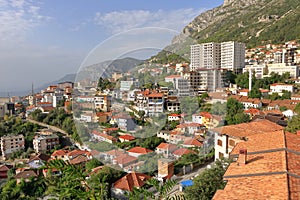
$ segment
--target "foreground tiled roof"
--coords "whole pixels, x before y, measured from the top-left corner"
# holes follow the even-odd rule
[[[283,127],[277,124],[264,119],[265,120],[258,120],[247,123],[238,124],[236,125],[232,125],[221,127],[219,127],[212,130],[222,135],[228,135],[232,137],[241,138],[247,137],[253,135],[260,133],[271,132],[285,129]]]
[[[300,198],[300,136],[288,132],[280,131],[272,132],[254,135],[247,138],[247,141],[238,143],[232,151],[231,156],[238,156],[237,162],[231,163],[224,175],[224,179],[228,182],[223,190],[218,190],[213,199],[217,200],[222,199],[290,199],[292,200]],[[238,154],[240,149],[247,149],[247,153],[246,164],[242,164],[243,157]]]
[[[146,181],[151,178],[151,177],[145,174],[133,172],[128,174],[115,182],[113,187],[119,189],[128,191],[132,191],[134,187],[138,187],[139,188],[143,186],[144,186]]]

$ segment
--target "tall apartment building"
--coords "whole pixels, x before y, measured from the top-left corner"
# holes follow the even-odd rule
[[[6,159],[11,154],[14,152],[25,149],[25,140],[23,135],[8,135],[1,137],[1,151],[3,159]]]
[[[221,43],[221,68],[223,69],[230,70],[236,73],[240,73],[245,65],[245,44],[234,41],[228,41],[230,42],[225,42]]]
[[[191,63],[190,67],[192,71],[197,71],[200,75],[201,83],[197,88],[205,88],[209,91],[214,91],[218,88],[223,87],[224,84],[223,75],[226,70],[231,70],[235,72],[241,72],[244,66],[245,62],[245,44],[231,41],[232,42],[214,43],[205,43],[201,44],[191,45]]]
[[[221,44],[211,42],[213,43],[205,43],[201,44],[191,45],[191,70],[194,71],[198,68],[215,69],[219,69],[221,66]]]

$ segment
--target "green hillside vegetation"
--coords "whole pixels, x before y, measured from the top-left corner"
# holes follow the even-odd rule
[[[230,15],[222,20],[218,21],[199,33],[193,32],[191,37],[195,37],[199,43],[208,42],[218,42],[234,40],[237,41],[245,42],[248,47],[254,47],[262,44],[273,43],[279,43],[300,38],[300,23],[298,19],[300,18],[299,1],[292,0],[276,1],[277,2],[266,0],[261,2],[263,3],[247,7],[241,10],[232,6],[231,12],[227,15]],[[261,7],[260,10],[256,8]]]
[[[245,43],[249,49],[250,48],[266,44],[278,44],[293,40],[300,40],[300,1],[296,0],[265,0],[255,1],[237,0],[226,6],[221,6],[205,12],[196,17],[192,22],[183,29],[183,33],[174,41],[179,41],[181,42],[176,42],[165,48],[168,50],[160,52],[149,60],[161,63],[180,61],[184,61],[188,58],[190,48],[188,47],[192,44],[211,42],[237,41]],[[173,54],[179,55],[183,59],[170,59],[175,57]]]

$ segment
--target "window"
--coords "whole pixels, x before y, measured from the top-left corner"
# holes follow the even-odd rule
[[[219,139],[217,142],[218,145],[222,147],[222,141]]]
[[[235,146],[235,141],[233,140],[229,140],[229,145],[231,146]]]

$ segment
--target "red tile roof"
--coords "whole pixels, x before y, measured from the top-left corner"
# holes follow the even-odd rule
[[[58,156],[65,156],[70,152],[67,150],[57,150],[53,152],[51,156],[51,157]]]
[[[247,123],[238,124],[236,125],[232,125],[221,127],[219,127],[212,130],[222,135],[229,135],[230,137],[241,138],[247,137],[251,135],[254,135],[260,133],[271,132],[284,129],[283,127],[277,124],[264,119],[265,120],[258,120]]]
[[[135,140],[135,137],[131,135],[123,135],[118,137],[120,138],[118,139],[122,139],[128,141]]]
[[[280,131],[271,132],[253,135],[248,137],[247,141],[238,143],[232,151],[231,156],[239,156],[236,163],[231,163],[224,175],[224,180],[228,180],[224,190],[218,190],[213,199],[246,199],[268,199],[299,199],[300,189],[300,144],[300,136],[288,132]],[[247,149],[246,164],[239,164],[243,158],[239,153],[239,149]]]
[[[175,155],[180,156],[191,153],[195,154],[195,152],[191,150],[185,148],[181,148],[176,150],[172,153]]]
[[[158,149],[170,150],[171,149],[176,149],[177,147],[175,144],[165,143],[162,142],[159,146],[155,147]]]
[[[124,155],[121,155],[117,157],[114,159],[117,163],[118,164],[125,165],[129,164],[133,162],[137,162],[138,160],[137,158],[126,154],[122,154]]]
[[[142,154],[146,154],[154,151],[141,147],[137,146],[138,147],[134,147],[128,150],[128,152],[133,153]]]
[[[132,191],[134,187],[140,188],[145,185],[145,183],[148,179],[152,178],[151,177],[145,174],[133,172],[126,175],[120,179],[116,181],[113,185],[114,188],[118,188],[119,189],[128,191]]]
[[[74,157],[79,155],[90,156],[91,156],[91,153],[89,151],[83,150],[74,150],[70,152],[69,151],[68,156],[72,157],[70,156]]]
[[[183,145],[187,145],[201,147],[202,146],[202,142],[201,142],[195,138],[194,138],[184,141]]]

